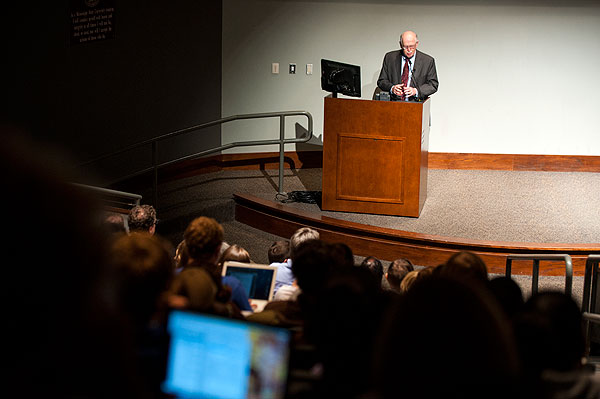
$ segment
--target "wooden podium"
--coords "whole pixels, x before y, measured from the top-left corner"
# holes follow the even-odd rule
[[[322,210],[418,217],[426,201],[430,103],[429,99],[422,103],[408,102],[397,102],[351,99],[333,98],[327,95],[324,106],[323,173]]]

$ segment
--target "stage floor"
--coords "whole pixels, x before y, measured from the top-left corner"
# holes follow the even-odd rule
[[[419,218],[322,211],[317,204],[289,203],[285,205],[339,219],[368,225],[426,234],[477,240],[518,242],[587,244],[600,243],[600,173],[544,172],[477,171],[463,170],[429,170],[427,199]],[[159,207],[163,208],[165,218],[194,214],[195,210],[229,201],[234,193],[251,194],[260,198],[276,201],[278,176],[275,170],[259,171],[223,171],[190,177],[162,184],[159,191]],[[321,191],[321,169],[306,169],[295,171],[285,170],[284,191]]]
[[[600,242],[600,173],[529,172],[448,170],[429,170],[427,200],[419,218],[322,211],[317,204],[289,203],[285,205],[344,220],[375,226],[426,234],[477,240],[518,242],[587,244]],[[251,194],[264,199],[275,200],[277,174],[269,170],[267,178],[262,172],[226,172],[230,179],[236,176],[235,191]],[[284,182],[284,191],[321,191],[321,169],[308,169],[295,172],[286,171]]]

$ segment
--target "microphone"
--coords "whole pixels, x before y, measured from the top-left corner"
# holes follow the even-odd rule
[[[418,83],[415,75],[416,69],[412,67],[410,60],[406,59],[409,63],[409,69],[411,76],[411,86],[417,88],[418,91]],[[419,101],[418,97],[417,96],[417,101]]]

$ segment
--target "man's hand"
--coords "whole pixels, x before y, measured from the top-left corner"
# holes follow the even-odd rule
[[[398,84],[393,86],[392,87],[392,93],[398,96],[401,96],[403,93],[404,89],[405,89],[403,84]]]
[[[405,97],[412,97],[416,95],[417,93],[417,92],[416,88],[410,87],[404,87],[403,90]]]
[[[407,87],[402,84],[398,84],[393,86],[392,87],[392,93],[398,96],[400,96],[404,95],[406,98],[416,96],[417,94],[417,89],[412,87]]]

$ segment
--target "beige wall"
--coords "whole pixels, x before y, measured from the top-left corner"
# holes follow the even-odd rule
[[[325,58],[360,65],[362,69],[362,98],[371,98],[384,54],[397,48],[399,34],[407,28],[419,33],[421,50],[435,57],[440,81],[439,91],[432,98],[432,123],[429,151],[450,152],[600,155],[600,75],[600,6],[590,1],[569,2],[563,1],[508,2],[496,1],[453,1],[453,5],[440,1],[283,1],[223,0],[222,115],[285,110],[307,110],[314,115],[316,143],[322,138],[323,96],[327,94],[320,89],[320,59]],[[222,127],[222,143],[248,139],[276,138],[278,134],[278,120],[237,122]],[[288,121],[288,135],[293,136],[296,122],[306,125],[303,118]],[[280,75],[271,75],[271,62],[280,62]],[[275,150],[262,148],[234,148],[234,152]],[[288,63],[297,63],[297,75],[287,74]],[[305,75],[306,63],[314,64],[314,75]]]

